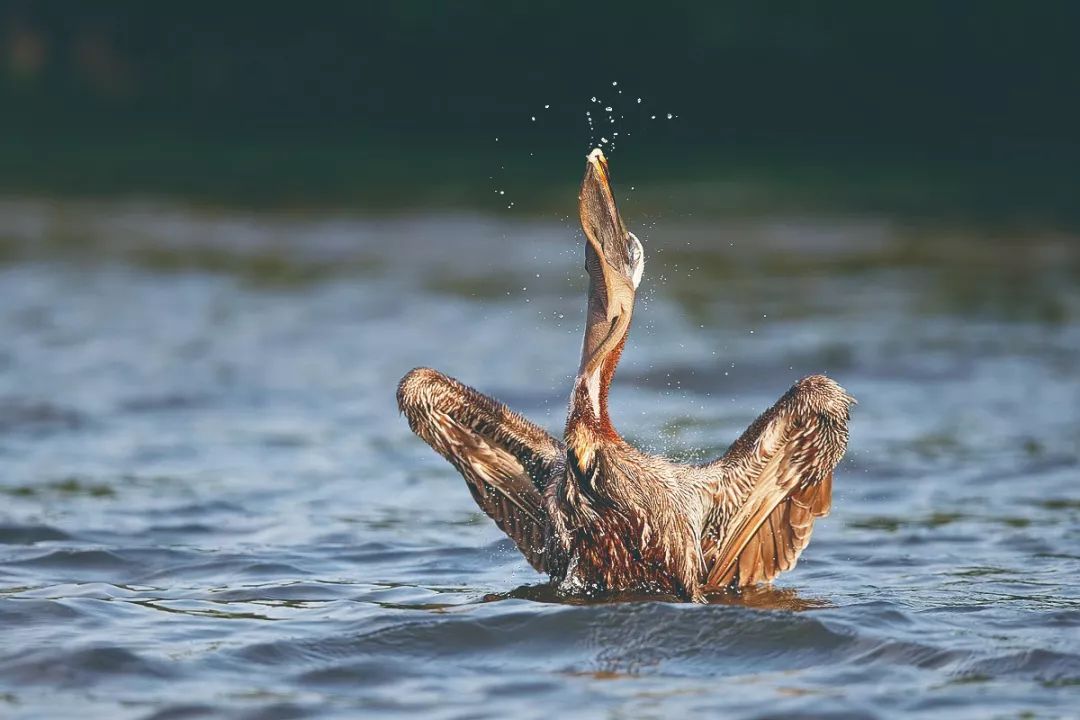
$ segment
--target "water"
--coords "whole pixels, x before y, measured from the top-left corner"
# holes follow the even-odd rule
[[[147,203],[79,204],[11,200],[0,207],[0,685],[3,718],[580,717],[1048,717],[1077,716],[1080,705],[1080,250],[1075,240],[1051,234],[992,235],[976,228],[918,228],[877,219],[764,218],[707,222],[685,217],[643,223],[625,208],[648,253],[643,291],[612,399],[616,426],[640,445],[690,460],[716,455],[799,376],[825,370],[857,396],[849,454],[837,473],[833,514],[820,522],[799,566],[770,588],[712,605],[558,602],[475,505],[454,470],[408,432],[393,403],[396,379],[415,365],[432,365],[496,395],[558,432],[580,343],[583,286],[580,247],[568,222],[447,214],[375,219],[208,211]]]

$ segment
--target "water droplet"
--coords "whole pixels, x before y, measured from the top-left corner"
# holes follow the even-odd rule
[[[650,119],[654,120],[656,119],[656,115],[652,115],[651,114]]]
[[[548,109],[550,108],[550,104],[545,104],[544,107],[544,109]]]
[[[606,112],[612,112],[613,109],[612,106],[606,106],[605,109]]]
[[[669,119],[669,120],[673,118],[673,114],[672,113],[668,113],[667,115],[667,119]]]
[[[637,98],[637,102],[639,105],[642,101],[642,98],[638,97],[640,98]]]
[[[534,122],[536,121],[536,117],[535,116],[531,116],[531,121]]]

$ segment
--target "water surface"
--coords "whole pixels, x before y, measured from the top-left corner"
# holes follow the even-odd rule
[[[837,472],[833,514],[818,524],[800,564],[775,585],[712,605],[560,602],[473,503],[460,477],[411,433],[393,405],[394,385],[411,367],[429,364],[497,396],[558,432],[580,343],[583,297],[580,239],[567,220],[447,214],[369,218],[210,211],[148,202],[94,204],[8,200],[0,215],[0,717],[23,718],[570,717],[1003,717],[1074,717],[1080,704],[1080,244],[1055,234],[914,226],[879,218],[770,217],[706,222],[689,217],[627,218],[645,242],[647,263],[635,324],[612,395],[614,422],[635,444],[691,461],[715,456],[800,376],[826,371],[857,397],[848,456]]]

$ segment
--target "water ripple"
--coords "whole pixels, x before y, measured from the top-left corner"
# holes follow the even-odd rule
[[[659,219],[646,247],[649,259],[635,326],[612,392],[612,417],[629,439],[655,451],[692,459],[716,456],[799,376],[827,371],[857,396],[849,454],[836,473],[832,514],[815,525],[813,543],[777,586],[712,597],[709,605],[683,605],[643,596],[569,598],[556,594],[478,509],[455,471],[411,435],[392,401],[394,384],[407,368],[429,363],[502,398],[555,433],[560,432],[580,344],[581,255],[562,222],[446,216],[403,218],[303,217],[128,204],[11,201],[0,212],[0,243],[19,248],[0,269],[0,655],[0,717],[12,720],[320,717],[529,718],[573,717],[896,718],[1062,717],[1075,715],[1080,677],[1080,499],[1076,482],[1080,417],[1080,260],[1075,242],[1031,236],[1006,241],[954,226],[946,234],[881,222],[789,218],[704,225],[687,218]]]

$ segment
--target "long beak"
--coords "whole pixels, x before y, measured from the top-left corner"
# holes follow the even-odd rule
[[[582,228],[586,237],[585,263],[589,278],[587,323],[579,373],[591,375],[624,337],[630,324],[635,296],[634,271],[641,258],[634,256],[635,239],[627,230],[617,209],[610,183],[608,164],[600,148],[589,154],[579,196],[579,213]]]

